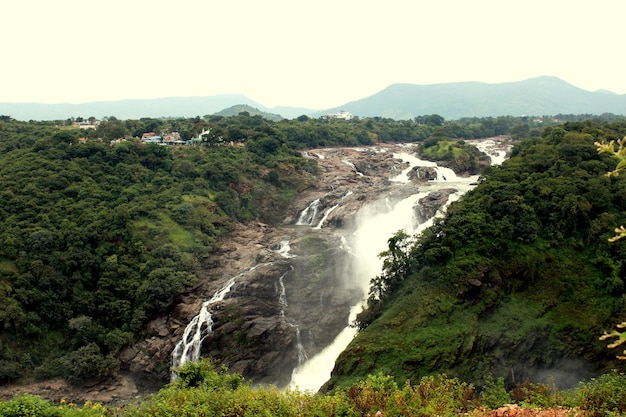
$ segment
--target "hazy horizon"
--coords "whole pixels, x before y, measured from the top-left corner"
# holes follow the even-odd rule
[[[3,82],[0,103],[84,103],[102,101],[241,94],[269,108],[279,105],[315,109],[330,108],[374,94],[392,84],[405,83],[425,85],[469,81],[488,83],[514,82],[545,75],[554,76],[586,91],[606,90],[625,95],[626,83],[619,56],[623,37],[621,20],[626,6],[621,0],[606,0],[594,6],[558,0],[547,2],[536,0],[505,2],[495,0],[420,2],[393,0],[382,3],[325,0],[297,2],[286,0],[215,2],[182,0],[173,5],[140,0],[129,1],[26,0],[5,5],[5,22],[0,29],[8,59],[0,71]]]

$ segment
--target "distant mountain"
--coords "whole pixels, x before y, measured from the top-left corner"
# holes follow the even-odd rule
[[[252,116],[259,115],[267,120],[278,121],[284,118],[281,115],[262,111],[255,107],[249,105],[243,104],[238,104],[222,110],[213,114],[213,115],[218,116],[223,116],[225,117],[238,115],[239,113],[246,112]]]
[[[0,103],[0,114],[8,115],[18,120],[64,120],[71,117],[82,117],[87,118],[92,116],[99,119],[109,116],[114,116],[120,119],[138,119],[144,117],[191,117],[212,114],[228,107],[239,104],[245,104],[256,107],[261,105],[245,96],[237,94],[227,94],[214,96],[198,97],[174,97],[150,99],[132,99],[116,101],[106,101],[75,104],[64,103],[56,104],[30,103]]]
[[[281,106],[270,108],[265,107],[244,95],[236,94],[223,94],[225,95],[189,97],[171,97],[151,99],[131,99],[115,101],[104,101],[75,104],[65,103],[50,104],[38,103],[0,103],[0,115],[7,115],[18,120],[65,120],[72,117],[95,117],[99,119],[110,116],[114,116],[119,119],[138,119],[144,117],[189,117],[202,116],[219,112],[237,105],[246,105],[268,114],[273,113],[285,118],[294,118],[304,114],[312,114],[315,110],[297,107]]]
[[[480,117],[510,115],[514,116],[529,115],[582,114],[600,114],[605,113],[626,114],[626,95],[620,95],[603,90],[592,92],[581,89],[555,77],[543,76],[522,81],[494,84],[475,82],[464,82],[426,85],[404,84],[394,84],[371,96],[328,110],[324,113],[333,113],[339,110],[344,110],[361,117],[381,116],[396,119],[406,119],[425,114],[438,114],[447,119],[457,119],[461,117]],[[314,115],[325,114],[321,112]]]
[[[394,84],[371,96],[323,111],[297,107],[280,106],[268,108],[243,95],[235,94],[200,97],[177,97],[94,102],[80,104],[0,103],[0,115],[7,115],[19,120],[64,120],[71,117],[97,117],[114,116],[120,119],[136,119],[144,117],[192,117],[213,114],[236,105],[246,105],[265,113],[272,113],[287,118],[295,118],[301,115],[319,116],[344,110],[361,117],[371,117],[378,116],[396,119],[408,119],[419,115],[438,114],[449,120],[474,116],[479,117],[509,115],[601,114],[605,113],[626,114],[626,96],[603,90],[592,92],[581,89],[555,77],[543,76],[522,81],[494,84],[475,82],[465,82],[425,85],[409,84]]]

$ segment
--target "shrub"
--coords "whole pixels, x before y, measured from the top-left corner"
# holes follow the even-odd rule
[[[0,416],[5,417],[28,417],[32,416],[43,417],[54,417],[62,415],[60,410],[47,401],[37,396],[27,394],[23,394],[14,397],[10,401],[4,402],[0,402]]]
[[[610,415],[614,413],[622,414],[626,413],[626,375],[613,370],[611,373],[605,374],[596,379],[580,383],[578,390],[576,404],[583,410],[589,411],[592,416],[597,416]]]
[[[530,408],[535,407],[545,408],[554,407],[563,404],[564,401],[563,394],[547,384],[537,384],[526,381],[522,384],[518,384],[515,388],[512,389],[510,394],[514,402]]]
[[[244,384],[244,378],[239,374],[227,374],[227,367],[222,367],[218,372],[215,368],[213,361],[209,359],[203,359],[198,362],[191,362],[187,363],[181,367],[172,370],[178,379],[171,385],[178,388],[188,388],[201,387],[217,389],[224,389],[235,390]]]
[[[507,391],[504,384],[504,378],[500,377],[494,382],[493,378],[489,376],[485,384],[485,386],[481,396],[483,406],[488,409],[495,409],[504,405],[512,402],[511,397]]]
[[[451,415],[456,415],[461,412],[467,412],[475,406],[474,401],[474,387],[470,384],[462,382],[455,378],[449,378],[445,375],[438,375],[436,376],[426,376],[421,379],[418,385],[412,386],[407,382],[402,390],[395,393],[394,398],[394,407],[389,407],[386,414],[393,415],[418,416],[423,417],[436,415],[440,416]]]
[[[66,378],[70,383],[79,384],[86,379],[93,378],[97,378],[109,375],[112,371],[116,370],[119,365],[119,361],[110,355],[106,356],[101,353],[100,349],[96,343],[91,343],[71,353],[65,357],[63,361],[67,370],[67,374]]]

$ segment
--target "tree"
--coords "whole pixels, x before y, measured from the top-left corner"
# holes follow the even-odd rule
[[[429,115],[419,116],[415,117],[415,121],[420,124],[424,124],[432,126],[443,126],[445,119],[441,116],[437,114],[431,114],[433,115]]]
[[[616,176],[626,168],[626,135],[624,138],[618,141],[618,148],[615,150],[615,141],[608,142],[604,141],[595,143],[599,153],[607,153],[617,158],[619,162],[617,164],[615,170],[607,173],[607,176]],[[616,341],[608,345],[609,348],[615,348],[626,343],[626,331],[614,330],[606,333],[600,337],[600,340],[617,339]],[[615,229],[616,235],[608,240],[614,242],[623,238],[626,237],[626,229],[623,225]],[[619,329],[626,329],[626,320],[616,326]],[[622,360],[626,360],[626,348],[622,355],[618,355],[617,358]]]

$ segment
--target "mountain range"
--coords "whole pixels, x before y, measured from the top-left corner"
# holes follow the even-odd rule
[[[382,117],[396,119],[409,119],[419,115],[438,114],[447,119],[457,119],[463,117],[471,117],[574,114],[600,114],[605,113],[626,114],[626,96],[603,90],[593,92],[581,89],[556,77],[542,76],[521,81],[491,84],[479,82],[460,82],[424,85],[410,84],[393,84],[373,95],[332,108],[321,110],[284,106],[268,108],[244,95],[235,94],[195,97],[173,97],[150,99],[131,99],[115,101],[103,101],[78,104],[61,103],[57,104],[29,103],[0,103],[0,114],[7,115],[19,120],[62,120],[73,117],[101,117],[114,116],[120,119],[138,119],[144,117],[192,117],[218,113],[224,109],[238,105],[247,105],[268,113],[278,114],[285,118],[293,118],[303,115],[316,117],[343,110],[360,117]]]

